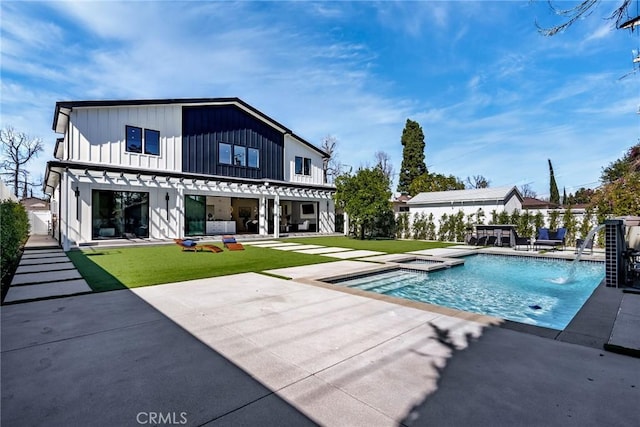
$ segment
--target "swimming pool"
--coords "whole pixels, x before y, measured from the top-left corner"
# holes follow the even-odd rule
[[[518,322],[561,330],[565,328],[605,276],[604,262],[580,262],[573,281],[561,285],[558,279],[567,277],[572,262],[564,260],[478,254],[466,257],[463,265],[431,272],[418,271],[407,268],[400,268],[360,277],[334,280],[328,282],[341,285],[394,296],[416,301],[425,302],[470,312],[489,315]]]

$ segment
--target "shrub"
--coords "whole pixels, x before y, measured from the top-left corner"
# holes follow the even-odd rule
[[[433,213],[430,213],[428,218],[426,221],[426,239],[429,240],[436,240],[436,228],[434,220],[434,216]]]
[[[21,255],[21,248],[28,238],[29,228],[29,222],[27,213],[24,207],[19,203],[9,200],[0,201],[0,264],[2,293],[3,297],[10,284],[10,281],[16,268]]]

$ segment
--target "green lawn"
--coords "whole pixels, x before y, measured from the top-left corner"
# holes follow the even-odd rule
[[[307,244],[313,244],[325,246],[331,246],[368,250],[379,251],[387,253],[401,253],[434,248],[441,248],[456,245],[451,243],[437,242],[428,242],[416,240],[360,240],[342,236],[328,236],[324,237],[296,238],[282,239],[288,242],[293,242]]]
[[[84,251],[72,251],[67,254],[91,288],[95,291],[102,291],[138,287],[247,272],[256,272],[271,269],[336,261],[330,258],[312,255],[285,252],[271,249],[253,247],[247,244],[244,251],[224,251],[220,253],[213,253],[209,251],[197,252],[182,252],[177,245],[163,245],[110,249],[95,249]]]

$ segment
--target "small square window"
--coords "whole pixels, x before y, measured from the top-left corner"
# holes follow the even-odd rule
[[[160,155],[160,132],[155,130],[145,129],[144,132],[144,150],[145,154],[156,155]]]
[[[223,143],[219,143],[218,158],[219,156],[219,163],[224,164],[232,164],[231,153],[231,145],[229,144]]]
[[[248,148],[248,166],[252,168],[259,168],[259,150],[254,148]]]
[[[241,146],[234,145],[233,150],[234,157],[233,158],[233,164],[236,166],[246,166],[246,148]]]
[[[130,126],[126,126],[126,151],[136,153],[142,153],[142,129],[138,127]]]

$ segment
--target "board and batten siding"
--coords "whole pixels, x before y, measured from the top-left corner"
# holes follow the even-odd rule
[[[311,149],[305,144],[299,141],[294,137],[290,135],[285,135],[285,164],[284,170],[285,180],[296,183],[319,185],[325,184],[324,180],[323,157],[316,151]],[[310,175],[295,174],[295,157],[311,158],[311,166]]]
[[[120,166],[142,169],[172,171],[177,172],[181,171],[182,148],[181,137],[181,115],[182,107],[178,105],[165,105],[147,106],[91,107],[75,107],[71,113],[70,123],[65,142],[65,160],[107,165]],[[126,152],[126,125],[160,131],[160,152],[159,156]]]
[[[264,122],[235,105],[206,105],[204,106],[184,107],[183,111],[182,132],[183,155],[182,168],[184,172],[252,179],[264,179],[283,180],[283,133]],[[259,168],[219,163],[219,143],[225,143],[230,145],[257,149],[259,153]]]

